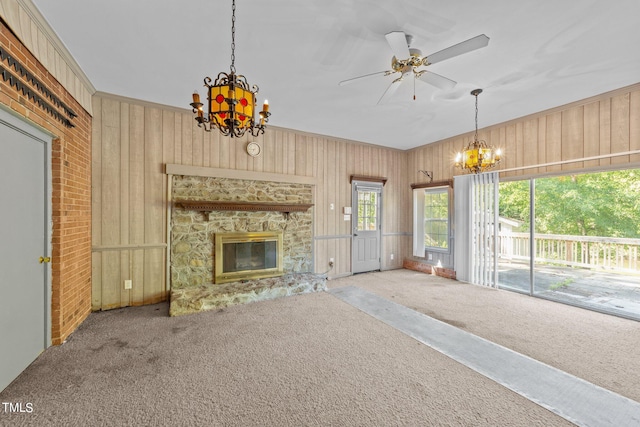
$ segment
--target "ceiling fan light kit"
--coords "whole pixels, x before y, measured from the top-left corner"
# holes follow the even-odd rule
[[[235,63],[235,0],[232,1],[232,32],[230,73],[220,72],[212,85],[211,77],[205,77],[203,85],[207,88],[208,114],[204,114],[204,105],[200,100],[200,95],[196,90],[193,94],[191,106],[196,115],[195,119],[200,127],[209,132],[216,127],[223,135],[232,137],[241,137],[247,132],[254,136],[263,134],[270,115],[268,100],[264,101],[262,110],[256,119],[255,115],[256,95],[259,90],[257,85],[250,86],[244,76],[236,74]]]
[[[479,173],[484,172],[494,167],[500,162],[502,154],[500,149],[487,144],[484,140],[478,140],[478,95],[484,91],[481,89],[476,89],[470,92],[475,98],[475,132],[473,141],[470,142],[465,149],[456,154],[455,162],[455,166],[474,173]]]

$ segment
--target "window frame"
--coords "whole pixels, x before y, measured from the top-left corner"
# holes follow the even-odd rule
[[[429,186],[421,186],[413,189],[414,196],[413,199],[414,216],[413,221],[413,242],[414,240],[413,256],[426,257],[427,253],[435,253],[452,254],[452,217],[453,213],[452,194],[451,186],[447,182],[446,184]],[[425,232],[425,197],[427,193],[446,193],[447,197],[447,233],[447,247],[428,246],[424,238]]]

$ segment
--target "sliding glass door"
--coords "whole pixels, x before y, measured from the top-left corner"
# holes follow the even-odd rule
[[[500,187],[500,224],[499,287],[626,317],[640,318],[640,170],[625,170],[585,174],[575,174],[521,181],[501,182]]]
[[[520,181],[500,182],[499,187],[499,223],[498,232],[499,250],[498,254],[499,274],[499,288],[530,294],[532,291],[530,234],[530,226],[532,209],[530,185],[534,182],[527,180]]]

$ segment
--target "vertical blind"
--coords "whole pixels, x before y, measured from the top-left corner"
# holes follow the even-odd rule
[[[499,179],[498,172],[455,176],[454,208],[455,216],[455,257],[454,262],[457,278],[462,281],[489,287],[497,287],[498,281],[498,261],[496,252],[498,235],[498,185]]]

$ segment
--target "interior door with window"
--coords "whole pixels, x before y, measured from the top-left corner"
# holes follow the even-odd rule
[[[380,270],[381,266],[381,217],[382,195],[382,183],[354,181],[352,185],[352,256],[352,270],[353,274],[371,271]]]

